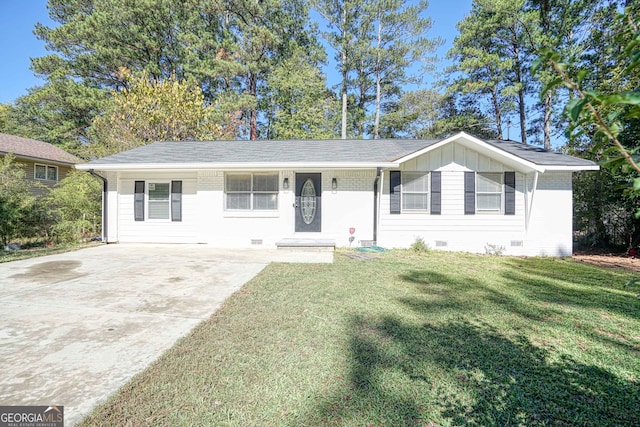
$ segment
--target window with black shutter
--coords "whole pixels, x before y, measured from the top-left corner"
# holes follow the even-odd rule
[[[145,197],[145,181],[135,181],[134,207],[134,213],[135,221],[144,221],[145,215],[144,209]]]
[[[400,214],[401,210],[401,171],[390,171],[390,214]]]
[[[182,219],[182,181],[171,181],[171,220],[174,222],[180,222]]]
[[[515,172],[504,172],[505,196],[505,200],[504,215],[515,215]]]
[[[437,215],[441,214],[441,172],[437,171],[435,172],[431,172],[431,197],[430,210],[431,214]]]
[[[475,214],[475,200],[476,196],[475,191],[475,172],[464,172],[464,214]]]

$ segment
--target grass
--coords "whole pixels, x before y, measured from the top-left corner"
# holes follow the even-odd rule
[[[409,251],[391,251],[369,261],[351,259],[338,252],[333,265],[272,264],[227,301],[221,310],[199,326],[86,418],[81,425],[300,426],[439,426],[450,425],[607,426],[636,425],[640,417],[640,301],[624,285],[634,273],[590,266],[567,259],[494,257],[431,251],[425,255]]]
[[[51,247],[47,247],[43,244],[39,246],[30,246],[24,249],[5,251],[0,246],[0,263],[8,262],[26,259],[39,257],[78,250],[84,248],[98,245],[101,243],[91,242],[89,243],[76,243],[58,244]]]

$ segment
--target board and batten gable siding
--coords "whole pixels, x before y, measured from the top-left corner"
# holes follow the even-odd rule
[[[188,174],[150,173],[143,176],[124,174],[118,179],[118,210],[117,215],[118,241],[125,243],[129,242],[144,243],[198,243],[198,237],[197,222],[193,220],[198,215],[198,207],[196,177],[194,173]],[[135,195],[135,181],[145,181],[145,192],[149,182],[161,182],[182,181],[182,221],[160,220],[151,220],[146,218],[142,221],[135,221],[134,199]],[[145,196],[145,212],[147,211],[148,201],[147,193]]]
[[[555,178],[549,178],[551,173],[540,175],[537,191],[532,192],[533,174],[515,173],[515,210],[514,214],[477,212],[472,215],[465,215],[464,197],[465,193],[464,172],[513,172],[513,168],[504,165],[498,161],[459,144],[451,143],[402,164],[399,170],[404,172],[415,171],[439,171],[441,175],[441,213],[435,216],[429,212],[403,212],[399,214],[391,214],[389,180],[390,170],[385,171],[380,204],[380,215],[378,245],[389,247],[408,247],[420,237],[432,248],[438,249],[484,253],[491,248],[503,248],[505,254],[517,255],[562,254],[571,249],[571,238],[567,246],[566,235],[571,233],[572,225],[566,226],[566,221],[571,222],[571,201],[571,173],[554,174]],[[554,214],[553,202],[559,205],[558,215],[564,216],[543,238],[535,237]],[[551,179],[558,186],[564,188],[569,187],[569,191],[555,191],[551,194],[544,194],[546,179]],[[532,214],[527,228],[527,216],[530,204]],[[536,194],[531,204],[531,194]]]

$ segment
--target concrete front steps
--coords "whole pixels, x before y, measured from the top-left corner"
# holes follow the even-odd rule
[[[333,252],[335,249],[335,240],[329,239],[298,238],[297,238],[285,238],[275,243],[278,249],[289,250],[312,251],[325,252]]]

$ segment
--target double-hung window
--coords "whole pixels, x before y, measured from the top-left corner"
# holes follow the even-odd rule
[[[400,214],[403,212],[428,212],[432,215],[437,215],[441,214],[441,171],[435,171],[428,172],[410,171],[404,172],[398,171],[389,171],[390,214]]]
[[[428,173],[422,172],[402,172],[402,209],[405,211],[428,211],[428,198],[429,192],[428,177]]]
[[[152,182],[148,182],[148,219],[170,219],[170,186],[169,182],[164,183]]]
[[[134,215],[135,221],[156,220],[165,220],[179,223],[182,219],[182,181],[160,182],[151,181],[147,182],[143,181],[135,181],[134,192]]]
[[[515,215],[516,211],[516,174],[512,171],[508,171],[503,173],[487,172],[476,172],[470,171],[464,173],[464,213],[471,216],[477,212],[494,213],[504,213],[504,215]]]
[[[502,212],[503,178],[503,173],[477,173],[476,192],[476,200],[477,204],[476,209],[479,212]]]
[[[58,169],[56,166],[52,166],[39,164],[35,164],[34,174],[35,180],[41,180],[58,181]]]
[[[277,210],[278,206],[279,177],[277,173],[230,173],[225,175],[225,210],[245,210],[250,211]]]

